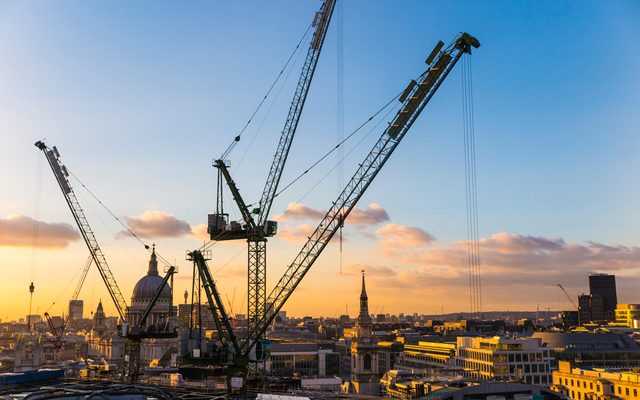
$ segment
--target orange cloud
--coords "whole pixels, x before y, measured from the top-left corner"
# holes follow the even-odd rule
[[[354,208],[345,221],[347,224],[360,225],[376,225],[389,220],[387,212],[379,204],[373,203],[364,209],[360,208]],[[279,221],[308,220],[320,220],[326,215],[326,211],[316,209],[300,203],[291,202],[287,207],[284,213],[276,215],[275,219]]]
[[[371,203],[366,209],[354,208],[347,218],[346,221],[347,224],[362,225],[376,225],[385,222],[389,220],[389,216],[386,211],[379,205],[375,203]]]
[[[178,237],[184,235],[191,234],[192,230],[189,224],[185,221],[178,219],[172,214],[156,210],[149,210],[138,216],[131,216],[126,218],[127,224],[130,230],[138,236],[146,238],[173,237]],[[130,234],[125,231],[118,233],[118,237],[125,237]]]
[[[558,282],[570,287],[579,287],[590,273],[606,272],[625,277],[625,282],[636,279],[640,272],[640,247],[616,245],[607,245],[594,242],[580,243],[567,243],[563,239],[505,233],[498,233],[479,241],[482,279],[483,285],[498,290],[517,287],[542,288],[549,288],[554,291]],[[468,252],[467,241],[460,241],[438,247],[419,250],[385,247],[386,255],[405,265],[419,267],[411,274],[407,272],[399,273],[383,282],[390,287],[406,285],[426,285],[446,287],[463,287],[468,281]]]
[[[274,216],[274,219],[278,221],[304,220],[313,219],[320,219],[325,216],[326,212],[316,209],[310,207],[300,203],[290,202],[282,214],[278,214]]]
[[[3,219],[0,217],[0,247],[29,247],[33,246],[52,249],[59,249],[67,247],[70,242],[78,240],[80,237],[79,233],[69,224],[65,223],[49,223],[38,221],[26,216],[20,215],[13,215]]]
[[[377,266],[362,264],[349,264],[344,266],[343,271],[343,275],[360,275],[363,269],[368,277],[377,277],[394,276],[396,275],[396,271],[390,267],[386,266]]]
[[[203,240],[208,240],[210,239],[210,235],[207,231],[208,227],[207,224],[201,224],[194,226],[191,230],[191,231],[190,235],[196,239]]]
[[[431,244],[436,240],[432,235],[420,228],[396,224],[394,223],[390,223],[375,231],[375,234],[378,239],[377,245],[384,250],[408,249],[426,246]]]
[[[294,243],[305,243],[310,235],[314,232],[315,229],[316,228],[309,224],[304,224],[296,226],[290,226],[286,225],[279,228],[277,236],[278,237],[286,241]]]

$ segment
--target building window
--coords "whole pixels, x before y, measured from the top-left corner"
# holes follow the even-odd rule
[[[371,370],[371,363],[372,365],[371,355],[369,354],[365,354],[364,359],[364,369],[367,370]]]

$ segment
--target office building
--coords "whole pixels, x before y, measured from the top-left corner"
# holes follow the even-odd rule
[[[615,275],[603,274],[590,274],[589,279],[590,295],[602,297],[604,316],[604,320],[609,321],[615,321],[615,311],[617,303],[617,293],[616,288]]]
[[[580,325],[591,323],[606,322],[603,298],[599,295],[589,294],[583,294],[578,297],[578,305],[579,321]]]
[[[574,367],[570,362],[560,361],[557,370],[553,372],[553,385],[551,389],[568,397],[575,400],[598,400],[621,399],[638,399],[640,392],[640,373],[628,370],[623,370],[617,369],[611,370],[599,368],[595,369]]]
[[[420,341],[416,344],[405,344],[403,350],[399,355],[393,368],[397,369],[409,371],[413,373],[420,373],[424,374],[434,369],[441,369],[447,367],[453,367],[457,348],[456,343],[449,343],[426,341]]]
[[[616,323],[623,324],[631,328],[640,328],[640,304],[618,304],[615,311],[616,317]]]
[[[273,376],[282,377],[333,377],[339,375],[340,355],[335,352],[332,345],[325,345],[314,343],[274,343],[271,344],[271,355],[265,366],[267,372]]]
[[[555,361],[570,361],[577,367],[608,368],[614,367],[625,368],[640,367],[640,346],[629,335],[614,333],[575,333],[553,332],[536,332],[531,336],[541,340],[543,345],[552,349]]]
[[[466,376],[471,379],[482,380],[517,381],[530,384],[547,386],[551,381],[551,365],[552,357],[550,349],[543,346],[540,339],[524,338],[511,339],[497,336],[492,338],[472,337],[457,337],[457,354],[455,360],[456,366],[464,369]]]

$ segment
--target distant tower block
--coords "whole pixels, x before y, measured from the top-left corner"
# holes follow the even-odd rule
[[[187,304],[188,304],[188,294],[187,290],[185,290],[184,295],[184,303]]]
[[[595,296],[600,296],[602,299],[602,309],[603,319],[607,321],[615,321],[615,311],[617,303],[617,295],[615,275],[603,274],[591,274],[589,278],[590,295]]]
[[[83,319],[83,300],[70,300],[69,303],[68,315],[70,321],[79,320]]]

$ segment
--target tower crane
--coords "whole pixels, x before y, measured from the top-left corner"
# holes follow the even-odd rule
[[[356,171],[308,239],[268,296],[264,314],[253,323],[242,342],[238,342],[230,326],[223,302],[217,292],[216,285],[210,273],[201,249],[188,252],[188,259],[194,262],[205,285],[210,306],[215,318],[221,337],[229,343],[231,355],[228,365],[228,377],[232,374],[241,374],[246,378],[248,362],[258,360],[266,354],[259,354],[267,349],[260,347],[261,339],[270,324],[326,247],[413,124],[462,55],[480,46],[479,40],[464,32],[450,45],[443,49],[444,43],[440,41],[430,54],[426,61],[428,68],[417,80],[412,80],[399,98],[402,106]]]
[[[139,321],[129,329],[127,314],[128,308],[121,291],[109,267],[93,231],[90,226],[83,210],[68,180],[69,173],[66,167],[60,160],[60,154],[56,147],[49,148],[43,141],[37,141],[35,144],[45,155],[62,192],[91,255],[91,259],[96,265],[118,312],[121,323],[120,335],[126,339],[125,348],[126,358],[128,358],[128,377],[131,382],[137,381],[140,355],[140,343],[143,338],[159,338],[176,337],[176,332],[149,332],[144,330],[147,317],[155,305],[168,280],[175,274],[175,267],[170,266],[160,286],[145,309]],[[83,274],[82,283],[91,263],[87,262]],[[77,297],[81,284],[73,294]],[[48,318],[50,327],[55,329]],[[58,337],[58,332],[54,333]]]
[[[59,330],[55,326],[48,312],[45,312],[44,315],[48,325],[51,332],[54,336],[54,348],[59,349],[62,345],[62,338],[70,317],[70,313],[69,312],[64,320],[62,325]],[[71,300],[74,301],[78,299],[80,291],[83,285],[90,267],[93,262],[93,257],[89,256],[81,272],[80,278],[72,295]]]
[[[113,301],[122,322],[126,321],[126,313],[127,305],[120,289],[107,262],[106,258],[99,245],[94,233],[89,224],[85,214],[67,178],[69,174],[65,165],[61,163],[59,159],[60,155],[56,147],[49,148],[44,142],[38,141],[34,145],[43,151],[58,183],[84,240]]]
[[[580,314],[580,310],[566,290],[561,284],[557,284],[557,285],[562,291],[566,297],[572,305],[576,311],[577,313],[578,326],[582,325],[582,319]]]
[[[566,290],[561,284],[557,284],[557,285],[562,291],[566,297],[572,305],[576,310],[577,311],[579,310],[578,306],[575,303]]]
[[[222,208],[221,192],[222,180],[218,178],[218,206],[215,214],[209,214],[208,232],[212,240],[225,240],[246,239],[248,244],[248,330],[253,329],[257,321],[264,315],[266,303],[266,239],[277,234],[277,222],[267,220],[303,109],[320,55],[326,34],[335,6],[336,0],[324,0],[320,10],[316,13],[312,24],[313,32],[305,60],[288,113],[258,206],[250,211],[240,195],[238,190],[230,176],[226,163],[221,159],[215,160],[213,164],[224,177],[232,193],[243,219],[242,225],[235,223],[229,224]],[[252,214],[257,214],[257,219],[252,218]]]

